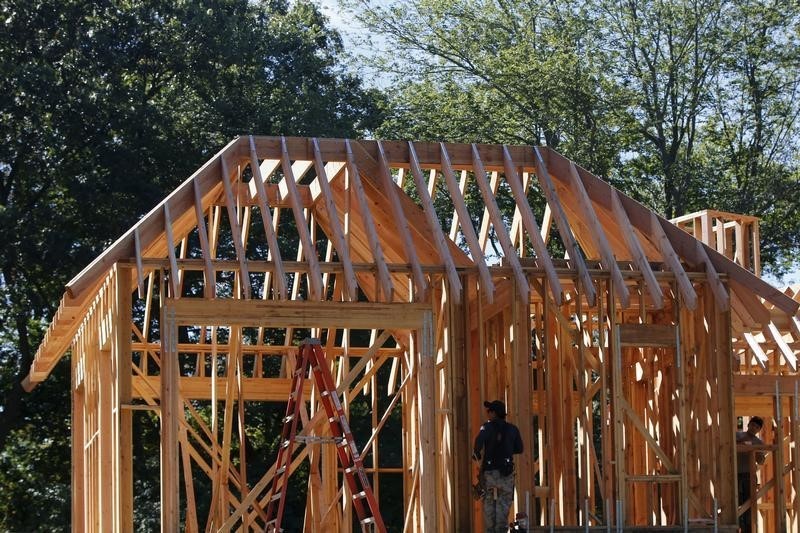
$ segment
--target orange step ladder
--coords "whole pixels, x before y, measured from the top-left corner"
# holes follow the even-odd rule
[[[337,451],[338,458],[343,470],[344,478],[353,500],[353,505],[363,532],[374,532],[385,533],[386,529],[346,417],[337,393],[335,384],[319,340],[315,339],[304,339],[298,350],[290,395],[286,410],[274,475],[267,499],[266,520],[266,532],[280,532],[285,505],[286,495],[298,420],[302,403],[303,386],[310,366],[322,403],[326,412]]]

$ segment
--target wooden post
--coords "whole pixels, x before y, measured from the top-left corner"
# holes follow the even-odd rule
[[[101,349],[96,352],[98,364],[98,405],[99,425],[98,429],[99,451],[98,489],[99,489],[98,507],[100,514],[100,531],[113,531],[115,508],[114,495],[114,480],[115,476],[114,465],[114,414],[112,410],[114,402],[112,397],[113,391],[113,382],[111,368],[111,355],[109,350]]]
[[[438,515],[436,487],[436,459],[438,444],[438,439],[435,433],[436,421],[435,414],[436,410],[435,395],[435,369],[433,347],[433,333],[432,314],[429,310],[424,313],[423,326],[418,332],[418,339],[417,354],[419,360],[418,383],[418,415],[420,451],[419,451],[421,518],[421,532],[426,533],[433,533],[436,529]]]
[[[514,458],[517,462],[516,473],[516,503],[518,512],[524,510],[526,500],[533,495],[533,476],[531,446],[533,442],[531,399],[532,395],[530,360],[531,349],[530,344],[530,318],[528,296],[522,299],[520,290],[513,290],[514,298],[512,302],[512,361],[513,410],[515,421],[520,430],[525,449],[524,453]]]
[[[730,310],[722,311],[716,306],[711,306],[707,312],[713,312],[714,336],[714,354],[716,361],[718,389],[717,397],[719,413],[719,441],[718,446],[719,468],[719,490],[714,489],[721,512],[719,521],[724,525],[735,525],[739,522],[737,517],[738,497],[734,481],[736,477],[736,445],[735,441],[736,423],[733,389],[733,366],[731,340],[731,315]]]
[[[179,401],[178,386],[179,376],[177,342],[178,331],[175,314],[168,302],[162,306],[161,335],[162,352],[161,358],[161,532],[168,533],[180,530],[178,506],[179,502],[178,422],[178,405]]]
[[[83,383],[77,384],[76,381],[78,376],[77,369],[78,358],[73,344],[71,361],[72,371],[72,407],[71,411],[72,419],[71,442],[72,472],[72,510],[71,514],[72,524],[72,531],[87,531],[86,516],[87,508],[85,504],[87,496],[85,468],[85,423],[84,419],[85,411],[85,392]]]
[[[117,266],[116,271],[114,303],[114,338],[112,346],[112,368],[115,380],[116,392],[114,396],[115,426],[115,481],[114,486],[116,524],[116,531],[128,532],[133,531],[132,412],[123,406],[131,403],[132,395],[131,379],[132,375],[131,334],[132,311],[131,302],[132,289],[131,284],[131,268]]]
[[[453,290],[444,284],[443,292],[448,294],[450,326],[450,366],[449,371],[452,388],[451,406],[452,412],[454,444],[453,455],[454,470],[453,511],[453,525],[456,531],[469,531],[471,527],[471,485],[472,481],[471,436],[469,421],[469,399],[468,380],[469,370],[467,346],[467,338],[469,334],[469,326],[468,299],[462,299],[459,303],[452,298]]]

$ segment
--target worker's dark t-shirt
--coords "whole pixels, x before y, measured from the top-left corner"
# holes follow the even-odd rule
[[[483,470],[499,470],[506,475],[513,470],[513,454],[519,454],[523,452],[523,444],[519,430],[514,424],[509,423],[502,419],[497,419],[484,422],[475,440],[474,449],[477,457],[482,456]],[[511,469],[507,472],[502,471],[507,468]]]

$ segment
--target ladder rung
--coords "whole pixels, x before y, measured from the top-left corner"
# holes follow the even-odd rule
[[[273,501],[280,499],[282,495],[282,493],[276,493],[270,498],[270,502]]]
[[[329,396],[330,394],[330,392],[326,390],[323,390],[320,395],[323,397]]]
[[[360,491],[360,492],[353,494],[353,500],[366,498],[367,494],[366,495],[366,491]]]
[[[348,474],[355,472],[359,470],[358,466],[354,465],[345,469],[345,473]]]
[[[369,517],[360,521],[360,524],[365,525],[376,523],[375,517]]]
[[[283,418],[283,422],[284,424],[291,421],[295,418],[295,417],[294,413]]]
[[[289,445],[291,441],[292,440],[285,440],[281,445],[282,448],[287,448]]]
[[[277,476],[284,473],[286,470],[286,466],[283,466],[276,470],[274,475]]]

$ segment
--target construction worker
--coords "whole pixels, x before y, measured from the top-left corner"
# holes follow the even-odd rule
[[[507,422],[505,404],[498,400],[484,403],[488,418],[481,428],[474,441],[473,458],[477,461],[481,461],[479,476],[479,485],[482,492],[485,532],[490,533],[506,532],[508,528],[508,517],[514,494],[514,470],[513,455],[523,453],[523,444],[519,430],[515,425]]]
[[[751,495],[750,489],[751,479],[751,452],[747,450],[740,450],[737,454],[737,477],[739,497],[739,505],[741,505],[750,499]],[[762,445],[764,444],[758,435],[763,427],[764,422],[762,418],[757,415],[749,419],[746,431],[740,431],[736,433],[736,439],[737,445]],[[751,512],[755,507],[755,501],[753,501],[750,508],[741,515],[740,520],[740,528],[743,533],[747,533],[751,531]],[[755,452],[755,462],[760,465],[764,463],[766,455],[762,452]]]

